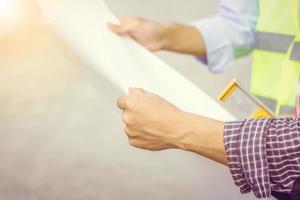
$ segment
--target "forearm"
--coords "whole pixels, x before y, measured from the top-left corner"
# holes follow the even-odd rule
[[[228,164],[226,152],[225,147],[223,140],[224,123],[219,121],[213,120],[196,115],[185,113],[184,115],[183,123],[186,128],[183,133],[181,138],[178,139],[175,146],[180,149],[193,152],[225,165]]]
[[[253,191],[257,198],[271,197],[271,190],[282,192],[291,192],[295,179],[300,177],[300,147],[299,143],[300,139],[300,119],[272,119],[264,118],[253,120],[234,121],[225,123],[188,113],[182,111],[172,104],[158,96],[142,89],[130,88],[129,95],[122,96],[118,101],[118,107],[124,111],[122,119],[126,126],[124,131],[128,135],[129,143],[133,146],[139,148],[153,151],[157,151],[174,148],[194,152],[215,161],[228,166],[234,181],[242,193]],[[284,163],[289,163],[286,167]]]
[[[175,52],[189,54],[199,56],[204,56],[206,55],[205,44],[200,32],[193,26],[185,25],[174,23],[170,23],[165,26],[164,37],[162,48],[164,50],[174,51]]]

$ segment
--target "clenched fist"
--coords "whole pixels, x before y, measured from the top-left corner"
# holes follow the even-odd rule
[[[148,150],[156,151],[173,148],[189,151],[196,153],[223,164],[226,165],[228,164],[225,148],[223,141],[223,136],[224,122],[214,120],[182,111],[172,104],[158,96],[142,89],[130,88],[129,90],[129,94],[119,98],[117,103],[119,108],[123,110],[123,114],[122,119],[125,124],[125,132],[128,136],[130,144],[135,147]]]
[[[129,138],[129,142],[132,146],[144,149],[156,151],[171,148],[176,148],[177,143],[184,135],[184,118],[185,114],[175,106],[156,95],[148,92],[142,89],[130,88],[129,90],[129,94],[120,98],[117,103],[119,108],[124,111],[122,119],[125,124],[125,132]]]

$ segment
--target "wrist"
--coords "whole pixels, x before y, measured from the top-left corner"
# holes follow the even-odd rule
[[[179,131],[180,133],[178,138],[174,144],[175,148],[196,153],[225,165],[227,164],[227,159],[225,147],[223,140],[224,123],[219,121],[213,120],[193,114],[185,113],[182,119],[182,125]]]
[[[200,32],[193,26],[176,23],[168,23],[163,25],[163,34],[161,45],[161,50],[165,50],[199,56],[205,56],[206,54],[206,50],[204,41],[202,36]]]
[[[161,45],[161,50],[171,50],[171,52],[174,48],[174,44],[178,43],[178,41],[174,41],[174,34],[178,28],[178,25],[175,23],[166,23],[162,25],[163,27]]]
[[[183,150],[191,151],[192,149],[193,143],[192,145],[195,135],[195,133],[200,134],[202,130],[201,129],[196,126],[198,126],[200,122],[201,124],[200,118],[198,122],[194,121],[196,120],[196,116],[192,114],[188,113],[184,113],[181,119],[180,127],[178,129],[178,139],[177,139],[175,144],[176,148]]]
[[[194,115],[190,113],[185,112],[181,112],[180,116],[179,114],[178,122],[176,125],[176,137],[174,141],[173,142],[174,147],[178,149],[185,150],[191,150],[191,148],[190,146],[193,139],[195,135],[195,133],[200,134],[201,134],[201,132],[200,128],[197,127],[201,121],[196,121],[196,115]]]

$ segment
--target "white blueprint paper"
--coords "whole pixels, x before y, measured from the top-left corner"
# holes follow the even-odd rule
[[[220,106],[211,98],[165,63],[152,54],[131,40],[122,38],[111,33],[106,27],[106,23],[110,21],[118,22],[109,10],[105,2],[101,0],[91,0],[87,2],[86,0],[39,0],[40,4],[44,13],[44,19],[55,32],[86,62],[87,62],[108,79],[125,92],[129,86],[140,87],[162,96],[169,100],[181,108],[185,110],[203,115],[213,118],[228,121],[234,118]],[[198,77],[201,78],[201,73]]]

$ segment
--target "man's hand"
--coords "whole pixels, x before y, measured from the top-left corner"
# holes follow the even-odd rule
[[[135,40],[143,46],[151,51],[167,50],[171,51],[199,56],[205,56],[206,52],[205,45],[202,36],[198,30],[194,26],[175,23],[162,23],[146,19],[135,17],[122,17],[119,24],[107,23],[108,28],[113,32],[118,34],[122,36],[129,36]]]
[[[141,89],[129,88],[129,95],[121,97],[118,101],[118,107],[124,110],[122,119],[126,126],[125,131],[129,138],[129,143],[133,146],[144,149],[156,151],[171,148],[175,148],[176,144],[184,134],[182,129],[185,127],[180,127],[183,119],[183,112],[173,105],[158,96]]]
[[[224,123],[188,113],[182,111],[172,104],[158,96],[142,89],[130,88],[129,90],[129,94],[119,98],[117,103],[119,108],[123,110],[123,114],[122,119],[125,124],[125,132],[128,136],[130,144],[135,147],[155,151],[174,148],[191,151],[221,163],[227,165],[227,159],[223,139],[223,129]]]
[[[127,36],[131,37],[137,41],[139,43],[148,49],[152,51],[156,51],[161,50],[166,46],[168,36],[167,38],[166,32],[168,25],[166,24],[161,23],[136,17],[124,17],[120,18],[120,24],[118,25],[110,23],[107,24],[108,28],[115,33],[116,33],[122,36]]]

